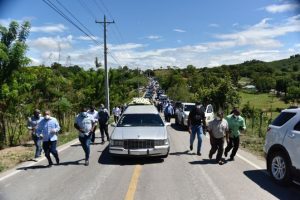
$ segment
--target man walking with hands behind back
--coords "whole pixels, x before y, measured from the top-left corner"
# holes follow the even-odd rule
[[[227,134],[228,136],[228,124],[226,120],[224,119],[223,118],[223,112],[219,111],[217,114],[217,116],[214,120],[209,123],[208,127],[208,131],[210,135],[211,143],[211,149],[209,153],[209,157],[211,160],[213,155],[217,150],[216,162],[220,164],[220,165],[224,164],[222,160],[222,156],[224,149],[223,144],[224,146],[224,138]]]
[[[85,165],[87,166],[89,165],[90,147],[92,132],[94,129],[94,120],[92,116],[87,113],[88,110],[86,108],[82,108],[80,114],[78,114],[75,120],[74,126],[79,132],[79,140],[83,149],[85,153]]]
[[[246,129],[245,121],[243,117],[240,116],[240,113],[238,109],[236,108],[235,108],[230,115],[227,116],[226,119],[228,123],[229,129],[229,139],[227,139],[227,146],[224,153],[224,154],[226,158],[228,153],[233,147],[233,149],[230,156],[230,160],[234,160],[234,156],[235,156],[238,149],[239,148],[240,140],[239,135],[240,137],[240,131],[242,131]]]

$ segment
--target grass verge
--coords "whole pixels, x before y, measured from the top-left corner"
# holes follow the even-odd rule
[[[35,147],[32,142],[27,143],[29,144],[19,146],[6,148],[0,151],[0,172],[10,169],[14,167],[20,163],[25,161],[29,161],[33,159],[34,155]],[[73,132],[69,132],[59,135],[58,138],[58,144],[59,146],[64,144],[77,138],[79,136],[78,135],[77,131],[71,131]]]

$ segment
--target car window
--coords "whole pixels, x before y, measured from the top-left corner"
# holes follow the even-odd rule
[[[213,111],[212,105],[211,107],[210,104],[207,108],[207,113],[212,113]]]
[[[119,121],[117,126],[119,127],[134,126],[164,126],[164,124],[161,118],[158,114],[124,114]]]
[[[294,116],[296,115],[296,113],[290,112],[283,112],[273,121],[272,125],[277,126],[281,126],[283,125],[288,121]]]
[[[196,106],[193,105],[184,105],[184,111],[190,111]]]
[[[300,121],[294,126],[294,130],[299,131],[300,131]]]

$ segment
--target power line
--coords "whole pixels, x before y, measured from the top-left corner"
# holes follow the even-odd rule
[[[87,33],[74,22],[67,16],[55,5],[49,0],[43,0],[44,4],[45,3],[56,12],[66,20],[76,27],[79,30],[83,33],[98,45],[99,45],[99,46],[103,44],[104,43],[101,43],[96,40],[91,36]]]
[[[79,2],[84,9],[85,7],[85,9],[90,16],[92,16],[92,17],[94,21],[97,17],[96,16],[90,8],[89,10],[89,6],[88,8],[87,4],[84,3],[84,0],[83,2],[80,0],[79,1]]]
[[[68,12],[83,28],[85,28],[86,31],[95,38],[96,38],[89,30],[89,29],[76,18],[64,5],[57,0],[56,1],[60,6],[64,8],[64,10]]]

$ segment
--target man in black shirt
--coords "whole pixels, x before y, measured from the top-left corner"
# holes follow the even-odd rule
[[[196,133],[197,135],[198,142],[197,151],[197,155],[201,156],[201,150],[202,140],[201,136],[203,133],[204,132],[205,134],[206,127],[205,112],[204,114],[203,106],[198,102],[197,102],[194,109],[189,113],[188,122],[188,127],[190,135],[190,149],[192,152],[193,148],[193,144],[195,139]]]

